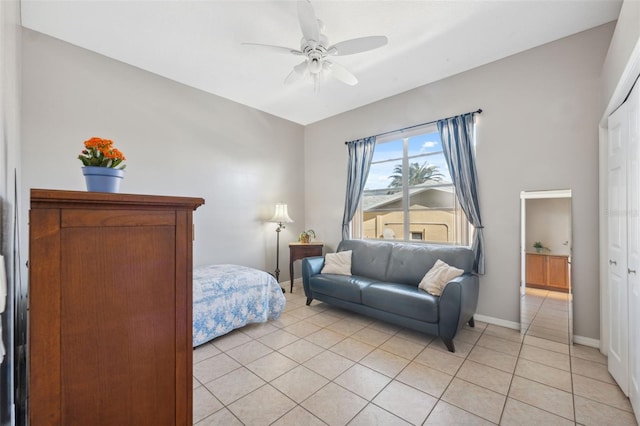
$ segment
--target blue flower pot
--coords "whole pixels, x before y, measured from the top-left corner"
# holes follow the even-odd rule
[[[100,192],[119,193],[121,182],[124,176],[124,170],[105,167],[85,166],[82,170],[86,183],[87,191],[96,192]]]

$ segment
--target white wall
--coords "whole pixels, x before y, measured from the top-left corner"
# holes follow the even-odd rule
[[[202,197],[207,203],[195,212],[194,264],[219,263],[237,263],[271,271],[275,269],[275,225],[263,222],[273,216],[275,203],[281,201],[288,203],[290,215],[296,222],[283,231],[280,265],[282,282],[288,279],[288,241],[294,241],[304,227],[304,179],[300,164],[304,147],[302,126],[172,81],[30,30],[23,29],[23,149],[22,166],[24,199],[29,201],[28,188],[86,190],[78,157],[85,139],[95,136],[111,139],[127,157],[126,175],[121,188],[122,193],[134,193]]]
[[[636,0],[624,0],[620,12],[607,54],[602,69],[602,80],[603,98],[606,106],[612,100],[614,93],[627,66],[633,51],[637,46],[640,41],[640,1]],[[617,101],[615,107],[620,106]]]
[[[556,198],[554,199],[530,199],[526,200],[526,243],[525,248],[527,252],[535,252],[533,245],[536,241],[540,241],[550,251],[543,251],[547,254],[570,255],[571,223],[571,199],[567,198]]]
[[[574,280],[580,285],[575,294],[575,334],[596,339],[599,335],[598,246],[597,220],[598,212],[598,123],[602,110],[600,92],[600,71],[614,26],[612,23],[563,39],[310,125],[305,128],[306,188],[306,225],[320,232],[329,249],[335,249],[340,239],[340,226],[343,210],[347,159],[345,141],[482,108],[484,112],[477,119],[477,157],[480,192],[480,204],[485,228],[487,272],[480,280],[479,314],[514,323],[519,323],[519,195],[522,190],[572,189],[574,218]]]

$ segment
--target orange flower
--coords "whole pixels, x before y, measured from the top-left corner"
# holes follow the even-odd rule
[[[112,146],[113,142],[110,140],[94,137],[84,142],[86,148],[91,149],[103,149],[108,148]]]
[[[92,166],[114,168],[123,169],[127,166],[121,163],[126,159],[123,153],[116,148],[113,147],[113,141],[106,139],[96,137],[92,137],[84,142],[85,148],[78,157],[82,161],[85,166]]]
[[[102,151],[105,157],[112,159],[119,159],[126,160],[126,159],[122,153],[118,149],[114,148],[113,149],[105,150]]]

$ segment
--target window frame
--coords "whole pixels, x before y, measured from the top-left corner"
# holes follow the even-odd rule
[[[445,242],[441,241],[421,240],[412,239],[413,235],[419,232],[411,230],[411,212],[430,210],[429,208],[417,209],[411,209],[410,205],[411,197],[411,190],[417,187],[408,185],[410,164],[412,160],[437,155],[444,155],[443,151],[432,152],[409,156],[409,139],[413,137],[438,132],[436,123],[431,123],[426,125],[412,128],[407,131],[400,131],[386,134],[376,140],[376,147],[380,144],[401,140],[403,141],[403,150],[402,157],[387,159],[371,163],[376,164],[401,161],[403,169],[402,180],[402,199],[403,235],[396,240],[400,241],[421,244],[453,245],[470,247],[473,228],[467,219],[458,202],[454,183],[437,183],[429,184],[428,188],[451,188],[454,201],[454,208],[436,208],[432,210],[453,211],[454,234],[452,240]],[[364,192],[350,225],[353,235],[357,238],[364,239],[364,216],[365,212],[363,206]],[[388,211],[400,211],[396,208],[388,208]],[[382,188],[368,191],[382,191],[386,189]],[[384,212],[385,209],[376,209],[375,212]],[[369,238],[377,241],[382,238]],[[423,231],[423,238],[427,237]]]

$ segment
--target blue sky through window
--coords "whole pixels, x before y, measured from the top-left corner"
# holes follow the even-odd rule
[[[375,148],[373,159],[373,163],[370,170],[365,190],[386,189],[391,181],[389,176],[393,175],[393,170],[397,165],[402,164],[403,150],[403,139],[399,138],[386,142],[378,143]],[[414,136],[409,138],[408,156],[410,164],[416,162],[421,163],[433,164],[438,167],[438,171],[444,175],[444,177],[441,183],[450,183],[451,179],[446,162],[442,153],[442,145],[439,133],[437,131]]]

